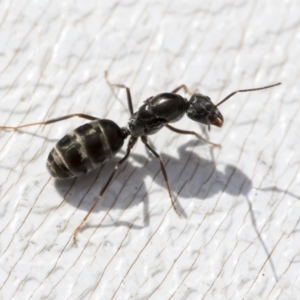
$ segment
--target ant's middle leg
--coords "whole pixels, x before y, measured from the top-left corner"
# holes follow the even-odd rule
[[[26,124],[21,125],[17,126],[0,126],[0,129],[8,129],[17,130],[21,128],[37,125],[46,125],[64,120],[74,117],[85,118],[83,119],[93,120],[91,121],[98,119],[98,118],[88,115],[80,113],[75,113],[77,114],[72,114],[56,118],[45,121]]]
[[[130,154],[132,149],[136,142],[138,138],[134,137],[131,137],[129,140],[127,147],[126,153],[124,157],[115,165],[114,169],[111,174],[104,186],[99,194],[98,198],[94,203],[84,218],[79,225],[75,230],[73,234],[73,241],[75,245],[76,243],[76,237],[80,229],[83,224],[87,219],[98,203],[100,199],[103,195],[112,181],[114,177],[115,174],[119,168],[128,158]]]
[[[217,147],[221,147],[221,145],[219,144],[213,143],[209,141],[204,138],[199,134],[193,131],[181,130],[172,126],[171,126],[167,124],[164,126],[166,127],[170,130],[177,133],[182,134],[194,135],[196,137],[200,140],[201,140],[213,146]]]
[[[141,139],[143,143],[144,143],[146,147],[158,160],[160,164],[161,170],[163,174],[164,179],[166,183],[169,195],[173,208],[179,217],[180,216],[181,216],[179,212],[176,207],[176,204],[171,192],[168,179],[167,174],[163,161],[161,157],[148,143],[147,138],[146,136],[142,136]]]
[[[133,111],[133,107],[132,102],[131,93],[129,88],[123,84],[119,84],[111,83],[110,82],[108,79],[107,75],[108,75],[107,71],[105,71],[105,78],[107,82],[110,86],[115,87],[122,88],[126,90],[128,106],[129,111],[132,116],[134,112]]]

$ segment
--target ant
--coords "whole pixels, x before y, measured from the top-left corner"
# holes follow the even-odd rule
[[[139,138],[159,162],[168,191],[172,205],[176,213],[180,216],[180,214],[176,207],[169,184],[166,170],[164,164],[160,155],[149,145],[147,136],[154,134],[164,127],[179,134],[193,135],[202,140],[216,146],[220,146],[209,142],[193,131],[182,130],[174,127],[168,124],[179,121],[185,114],[194,121],[207,125],[210,130],[210,124],[221,128],[224,119],[217,107],[237,93],[254,91],[266,89],[280,85],[282,83],[278,83],[271,85],[257,88],[237,90],[231,93],[217,104],[213,104],[210,98],[199,93],[194,93],[189,100],[177,94],[179,90],[183,89],[186,94],[190,94],[186,85],[181,85],[175,89],[170,93],[161,93],[144,101],[144,104],[134,113],[130,90],[127,86],[120,84],[113,84],[108,81],[106,71],[105,78],[110,86],[126,89],[128,106],[130,117],[128,123],[128,127],[121,127],[111,120],[105,119],[100,119],[96,117],[80,113],[72,114],[44,121],[16,126],[0,126],[0,129],[9,129],[18,130],[18,129],[35,125],[46,125],[75,117],[87,119],[91,121],[78,127],[58,141],[54,147],[50,152],[47,161],[47,168],[52,177],[60,179],[76,177],[86,173],[98,167],[113,157],[121,148],[126,138],[130,136],[127,146],[126,153],[122,159],[116,164],[110,176],[99,194],[98,198],[74,232],[73,237],[74,243],[79,230],[97,204],[99,200],[103,195],[112,181],[115,174],[119,168],[128,158],[133,147]]]

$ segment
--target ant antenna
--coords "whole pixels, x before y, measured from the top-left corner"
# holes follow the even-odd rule
[[[239,90],[233,92],[226,97],[217,104],[215,105],[216,107],[220,105],[226,101],[230,98],[237,93],[242,92],[246,92],[255,91],[259,90],[266,89],[276,86],[280,85],[282,83],[278,83],[271,85],[258,88],[249,89]]]

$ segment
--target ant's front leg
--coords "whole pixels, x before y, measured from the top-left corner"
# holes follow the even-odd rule
[[[180,129],[174,127],[167,124],[164,126],[166,127],[170,130],[177,133],[182,134],[193,135],[197,137],[198,139],[203,141],[215,147],[219,147],[220,149],[221,145],[219,144],[213,143],[209,141],[204,138],[199,134],[193,131],[180,130]]]

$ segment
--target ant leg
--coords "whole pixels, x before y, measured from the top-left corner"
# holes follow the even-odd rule
[[[185,84],[183,84],[181,85],[172,91],[170,92],[172,93],[176,93],[181,89],[183,89],[185,93],[189,94],[190,93],[191,93]]]
[[[75,245],[76,243],[76,237],[78,233],[78,232],[83,224],[87,219],[95,207],[98,203],[100,199],[103,195],[110,184],[115,174],[119,168],[128,158],[130,154],[132,149],[136,142],[138,138],[136,137],[131,137],[128,143],[126,153],[124,157],[115,165],[114,169],[106,183],[99,194],[98,198],[93,205],[79,225],[75,230],[73,234],[73,240]]]
[[[105,71],[105,78],[108,84],[113,87],[124,88],[126,90],[128,106],[129,111],[132,116],[134,112],[133,111],[133,107],[132,102],[131,93],[129,88],[123,84],[116,84],[110,83],[110,82],[107,77],[108,73],[109,72]]]
[[[0,126],[0,129],[8,129],[17,130],[21,128],[37,125],[46,125],[57,122],[74,117],[78,117],[91,120],[95,120],[98,119],[98,118],[88,115],[80,113],[76,113],[78,114],[72,114],[56,118],[45,121],[32,123],[20,125],[18,126]]]
[[[207,140],[197,133],[193,131],[191,131],[181,130],[167,124],[164,126],[166,127],[172,131],[180,134],[187,134],[196,136],[198,139],[203,141],[216,147],[221,147],[221,145],[220,144],[216,144],[211,142]]]
[[[143,143],[144,143],[146,147],[159,161],[162,173],[163,173],[164,179],[166,183],[170,199],[173,207],[178,216],[181,216],[179,212],[176,207],[175,201],[172,196],[171,190],[170,188],[168,179],[166,170],[163,162],[161,157],[148,143],[147,138],[146,136],[142,136],[141,139]]]

